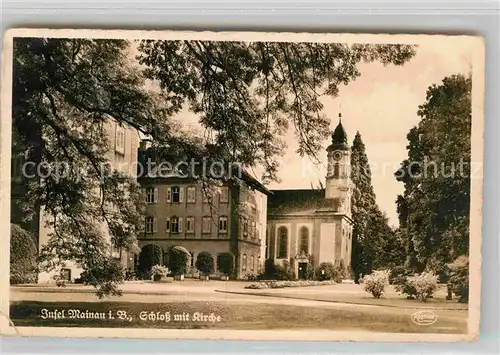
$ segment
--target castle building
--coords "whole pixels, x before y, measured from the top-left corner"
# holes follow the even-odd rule
[[[345,266],[351,265],[352,241],[352,227],[353,223],[351,213],[352,183],[350,177],[350,148],[348,144],[346,133],[339,118],[339,122],[332,135],[331,145],[327,149],[327,170],[325,188],[317,189],[274,190],[269,196],[266,258],[274,259],[276,264],[288,261],[298,279],[305,279],[309,263],[315,268],[324,262],[339,264],[342,260]]]
[[[107,156],[111,169],[120,172],[129,177],[136,178],[137,155],[139,146],[139,135],[137,130],[125,124],[120,124],[112,119],[108,119],[103,126],[106,134],[103,138],[109,141],[109,149],[107,152]],[[38,283],[49,283],[53,282],[56,275],[70,282],[81,277],[82,268],[73,261],[67,261],[65,267],[49,272],[42,272],[38,274]],[[43,209],[39,211],[39,215],[37,228],[33,231],[38,237],[39,248],[41,249],[48,241],[53,230],[45,224],[47,220],[53,217],[44,212]],[[133,267],[134,259],[128,252],[114,248],[111,244],[110,238],[108,234],[110,246],[109,250],[112,256],[121,262],[126,268]],[[102,224],[103,235],[107,235],[107,227]]]
[[[265,253],[265,239],[267,212],[267,196],[270,192],[265,187],[243,169],[235,171],[233,175],[225,174],[215,189],[209,188],[187,170],[183,171],[161,172],[153,171],[138,177],[138,181],[143,187],[147,202],[144,231],[138,236],[139,247],[142,249],[151,244],[159,246],[163,252],[163,263],[168,263],[168,250],[175,246],[181,246],[187,249],[191,255],[188,274],[194,274],[196,258],[200,252],[209,252],[213,258],[215,269],[213,274],[218,274],[218,256],[222,253],[231,252],[235,258],[236,277],[242,279],[251,274],[256,275],[262,271]]]

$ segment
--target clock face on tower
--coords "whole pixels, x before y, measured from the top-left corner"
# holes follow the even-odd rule
[[[342,152],[337,150],[338,151],[334,151],[332,156],[335,161],[337,161],[341,160],[343,155]]]

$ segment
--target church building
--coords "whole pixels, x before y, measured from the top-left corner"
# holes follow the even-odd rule
[[[327,168],[325,188],[319,189],[307,189],[273,190],[268,197],[268,222],[266,258],[271,258],[278,264],[288,261],[297,278],[306,279],[306,272],[309,262],[315,268],[324,262],[339,264],[342,259],[346,266],[351,265],[352,239],[352,230],[351,199],[353,186],[350,177],[350,148],[348,144],[347,135],[341,123],[341,117],[339,114],[339,122],[332,135],[331,145],[326,149],[327,157]]]

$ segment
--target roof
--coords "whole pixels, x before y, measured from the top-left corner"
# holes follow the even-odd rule
[[[268,198],[268,214],[271,215],[294,214],[306,214],[326,212],[339,212],[340,203],[339,199],[325,199],[325,189],[292,189],[290,190],[271,190],[272,194]]]
[[[176,161],[161,163],[156,163],[154,159],[148,161],[147,149],[138,149],[138,160],[137,179],[142,182],[151,181],[158,183],[161,181],[177,181],[181,179],[197,180],[204,176],[208,178],[227,180],[236,179],[242,181],[249,187],[267,195],[271,193],[268,189],[240,165],[236,164],[228,164],[225,166],[220,165],[212,166],[216,169],[211,169],[210,161],[206,160],[199,161],[193,160],[186,162],[179,158],[171,159]]]
[[[348,149],[348,141],[346,132],[342,124],[341,119],[341,114],[339,114],[339,122],[332,135],[332,146],[339,148],[344,148]]]

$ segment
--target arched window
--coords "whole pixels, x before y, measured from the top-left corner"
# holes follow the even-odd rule
[[[299,253],[303,252],[307,254],[309,253],[309,231],[307,227],[303,226],[302,226],[299,231]]]
[[[277,258],[287,258],[288,252],[288,231],[286,227],[282,226],[278,228],[278,253]]]
[[[335,163],[334,168],[333,176],[336,178],[339,178],[340,176],[340,167],[339,163]]]

